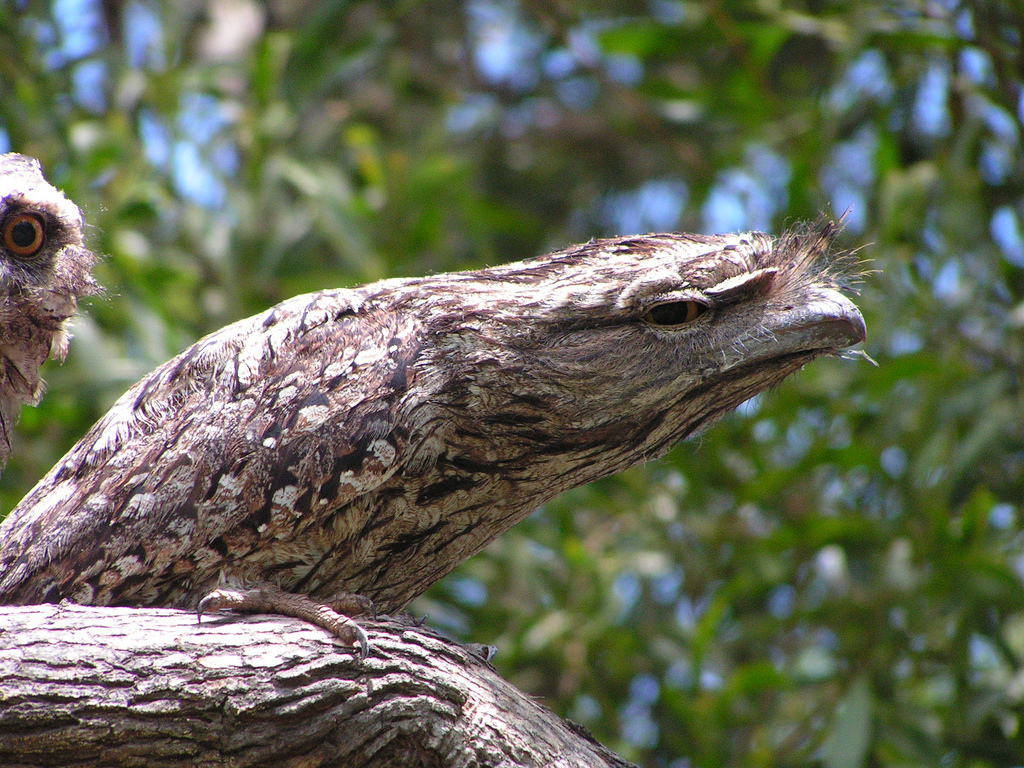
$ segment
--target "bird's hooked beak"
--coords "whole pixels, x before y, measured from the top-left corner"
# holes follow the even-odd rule
[[[721,370],[727,370],[761,360],[804,355],[815,357],[820,355],[837,354],[866,339],[866,325],[861,313],[851,300],[837,290],[823,286],[811,288],[802,301],[768,316],[756,332],[736,345],[741,352],[727,362]]]
[[[800,348],[808,350],[821,349],[841,350],[864,341],[866,337],[866,326],[862,314],[852,301],[837,290],[822,287],[814,290],[806,303],[784,312],[776,321],[775,335],[784,337],[783,341],[795,351]]]

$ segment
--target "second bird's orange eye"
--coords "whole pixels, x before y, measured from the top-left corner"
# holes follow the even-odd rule
[[[45,229],[43,220],[40,216],[30,213],[18,213],[5,218],[2,228],[3,245],[13,256],[24,259],[33,257],[42,249],[45,242]]]

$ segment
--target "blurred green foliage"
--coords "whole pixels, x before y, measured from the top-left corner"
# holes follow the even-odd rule
[[[212,0],[162,4],[148,0],[23,0],[0,4],[0,147],[40,157],[49,178],[84,208],[106,295],[84,303],[67,364],[48,367],[49,393],[39,409],[24,409],[14,453],[0,484],[0,508],[7,511],[128,385],[205,333],[301,291],[520,259],[594,236],[649,229],[779,228],[794,220],[849,209],[844,245],[871,262],[861,298],[877,369],[857,360],[822,360],[659,461],[568,494],[543,508],[415,604],[434,624],[458,637],[497,645],[499,670],[525,691],[593,730],[601,741],[643,766],[934,766],[975,768],[1024,765],[1024,241],[1024,81],[1024,11],[1014,0],[806,0],[752,0],[549,3],[514,0],[359,2]]]

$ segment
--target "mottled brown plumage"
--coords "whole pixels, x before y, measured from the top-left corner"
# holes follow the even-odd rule
[[[391,281],[297,297],[203,339],[135,385],[35,488],[0,528],[0,603],[70,600],[88,604],[177,606],[190,609],[221,586],[203,606],[283,610],[329,625],[314,602],[342,593],[345,612],[361,605],[352,595],[369,598],[385,613],[401,609],[433,583],[547,500],[565,490],[661,455],[677,442],[821,355],[835,354],[864,338],[864,322],[854,305],[837,291],[844,261],[830,256],[831,226],[771,238],[758,234],[709,237],[667,234],[596,241],[540,258],[480,271]],[[300,608],[279,607],[296,595]]]
[[[66,354],[69,337],[65,329],[66,322],[75,312],[78,297],[97,292],[90,273],[95,257],[83,246],[82,219],[79,209],[46,181],[36,160],[14,153],[0,155],[0,471],[4,466],[11,452],[11,433],[23,404],[35,405],[42,395],[44,385],[38,370],[48,356],[63,360]]]

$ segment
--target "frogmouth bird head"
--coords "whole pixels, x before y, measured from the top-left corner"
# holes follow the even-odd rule
[[[865,339],[865,321],[854,304],[841,292],[857,266],[852,258],[832,253],[836,226],[829,223],[794,229],[776,238],[757,233],[715,236],[655,235],[595,241],[562,252],[480,272],[447,276],[456,282],[448,299],[437,299],[429,314],[439,330],[445,361],[454,378],[473,382],[462,391],[461,408],[474,419],[505,424],[509,441],[532,437],[562,444],[609,446],[615,469],[660,455],[678,440],[710,425],[715,419],[822,355],[835,355]]]
[[[49,356],[64,360],[69,338],[64,324],[75,313],[78,297],[96,293],[100,290],[90,274],[95,258],[83,245],[82,218],[79,208],[44,179],[38,161],[12,152],[0,156],[0,469],[4,464],[10,449],[10,433],[22,404],[36,404],[44,388],[37,370]]]

